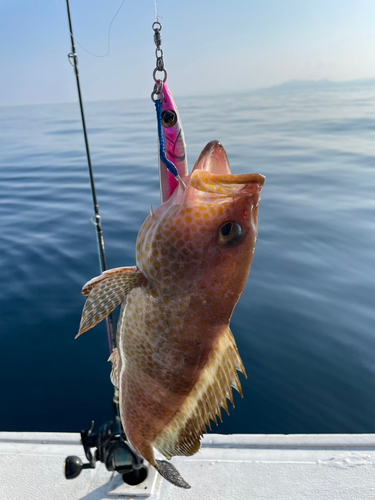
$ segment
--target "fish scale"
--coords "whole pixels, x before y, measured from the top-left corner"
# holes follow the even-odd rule
[[[183,179],[187,187],[178,186],[170,198],[147,217],[139,232],[136,245],[136,267],[111,270],[92,280],[84,287],[83,293],[88,296],[83,312],[79,334],[93,326],[118,305],[122,303],[117,332],[117,350],[109,357],[113,364],[111,379],[119,389],[120,415],[125,433],[133,448],[173,484],[186,488],[190,487],[171,463],[154,459],[154,447],[168,459],[176,455],[190,456],[199,450],[202,435],[211,420],[217,424],[221,417],[221,407],[228,411],[227,398],[233,403],[232,387],[243,396],[237,370],[246,375],[229,324],[233,310],[241,294],[249,272],[257,235],[257,208],[264,177],[258,174],[231,175],[224,147],[214,140],[204,148],[191,174]]]

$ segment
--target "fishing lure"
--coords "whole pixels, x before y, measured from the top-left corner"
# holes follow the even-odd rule
[[[161,89],[162,99],[156,101],[160,106],[160,116],[161,132],[163,140],[163,149],[166,157],[175,167],[180,178],[184,177],[188,175],[188,170],[186,148],[183,130],[179,114],[171,93],[165,82],[164,82]],[[161,199],[162,203],[168,200],[177,187],[178,183],[175,177],[166,167],[159,154],[159,174]]]

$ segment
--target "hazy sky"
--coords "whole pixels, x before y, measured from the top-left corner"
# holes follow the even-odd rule
[[[375,0],[225,0],[158,0],[158,13],[161,17],[165,65],[168,72],[168,82],[174,95],[203,94],[253,89],[278,84],[291,79],[319,79],[344,80],[375,77]],[[14,104],[75,101],[77,97],[73,71],[67,59],[70,46],[65,0],[0,0],[1,77],[0,82],[0,104]],[[111,27],[111,53],[105,58],[92,57],[77,46],[84,101],[148,97],[152,89],[152,73],[155,63],[152,23],[155,17],[154,0],[127,0]],[[122,0],[70,0],[74,36],[87,50],[100,54],[106,53],[108,29],[111,20]]]

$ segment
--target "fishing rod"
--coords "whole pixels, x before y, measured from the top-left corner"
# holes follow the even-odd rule
[[[142,482],[147,478],[147,469],[143,464],[143,460],[135,454],[126,441],[126,437],[122,428],[119,413],[118,389],[115,387],[113,400],[115,413],[115,425],[110,421],[106,421],[95,434],[93,430],[94,424],[93,420],[90,428],[81,432],[81,440],[88,463],[83,464],[80,458],[76,456],[67,456],[65,463],[65,479],[75,479],[83,469],[94,468],[97,461],[104,462],[108,471],[116,471],[123,475],[123,481],[133,486]],[[100,270],[102,274],[107,268],[105,254],[104,241],[95,186],[83,105],[78,66],[78,58],[76,52],[70,11],[69,0],[66,0],[67,11],[71,44],[71,51],[67,56],[74,69],[76,80],[81,117],[89,173],[94,213],[93,222],[96,228]],[[107,335],[110,354],[116,347],[116,338],[112,312],[106,319]],[[91,448],[96,448],[93,454]]]
[[[78,67],[78,58],[76,53],[70,11],[69,0],[66,0],[67,10],[72,51],[68,55],[69,60],[74,69],[76,80],[81,117],[86,153],[89,172],[90,181],[93,205],[95,214],[93,222],[96,228],[97,239],[100,270],[102,274],[107,268],[106,263],[104,243],[103,233],[101,225],[101,220],[99,212],[99,208],[97,199],[93,172],[89,147],[87,131],[80,83]],[[116,346],[116,338],[112,312],[106,319],[108,342],[110,354]]]

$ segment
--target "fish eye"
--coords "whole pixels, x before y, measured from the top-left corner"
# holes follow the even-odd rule
[[[243,231],[241,225],[234,221],[228,221],[221,225],[219,230],[219,234],[218,241],[221,246],[228,247],[234,246],[238,244],[242,241],[243,235]]]
[[[177,114],[172,110],[164,110],[161,115],[162,123],[164,127],[169,128],[173,126],[177,121]]]

